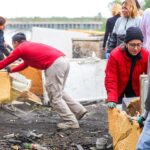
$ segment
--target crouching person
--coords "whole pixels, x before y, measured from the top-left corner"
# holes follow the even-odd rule
[[[65,122],[59,123],[57,124],[58,128],[66,128],[64,129],[73,128],[79,128],[79,125],[78,120],[82,118],[87,111],[81,104],[73,99],[68,95],[64,92],[64,88],[65,84],[69,71],[69,63],[64,54],[64,53],[50,46],[39,43],[37,43],[31,42],[26,40],[26,38],[25,34],[21,33],[16,33],[12,38],[12,42],[14,49],[12,53],[5,59],[1,61],[0,62],[0,69],[4,68],[15,61],[20,58],[23,60],[23,63],[13,68],[9,68],[9,72],[17,72],[22,70],[29,66],[33,67],[38,69],[45,70],[46,82],[46,90],[47,90],[51,106],[52,106],[63,120]]]
[[[140,94],[140,82],[139,78],[141,74],[146,73],[147,73],[148,53],[149,52],[142,47],[143,40],[143,36],[141,30],[137,27],[130,27],[129,29],[128,27],[126,34],[124,44],[117,47],[112,51],[108,60],[106,68],[105,85],[107,93],[108,101],[108,108],[112,108],[116,107],[116,104],[121,104],[122,102],[123,97],[132,97],[139,96]]]

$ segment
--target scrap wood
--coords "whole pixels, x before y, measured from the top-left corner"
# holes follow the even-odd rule
[[[33,93],[29,91],[24,91],[24,92],[20,94],[20,95],[17,99],[17,100],[22,101],[28,101],[36,103],[40,105],[42,105],[42,102],[40,98]]]

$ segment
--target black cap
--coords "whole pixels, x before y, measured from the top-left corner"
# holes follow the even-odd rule
[[[143,36],[142,32],[139,27],[129,27],[126,32],[125,39],[125,43],[128,43],[129,41],[137,39],[142,41],[143,43]]]

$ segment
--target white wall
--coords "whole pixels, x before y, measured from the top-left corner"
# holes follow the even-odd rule
[[[107,97],[105,88],[104,83],[105,72],[104,72],[106,64],[106,60],[102,60],[98,59],[86,58],[88,59],[71,59],[70,62],[70,70],[66,84],[65,89],[65,90],[67,93],[78,101],[86,101],[84,100],[90,101],[95,100],[104,99]],[[47,102],[48,98],[45,90],[44,94],[45,102],[46,100]],[[43,81],[45,82],[45,80],[43,77]]]
[[[32,28],[32,33],[31,40],[37,42],[43,43],[49,45],[50,45],[62,51],[66,54],[67,57],[72,58],[72,38],[86,38],[90,35],[89,34],[77,32],[73,32],[64,30],[58,30],[54,29],[42,28],[41,28],[36,27]]]

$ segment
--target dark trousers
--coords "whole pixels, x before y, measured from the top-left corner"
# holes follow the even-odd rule
[[[4,59],[4,55],[7,56],[9,56],[10,52],[6,49],[4,50],[0,50],[0,61]]]

